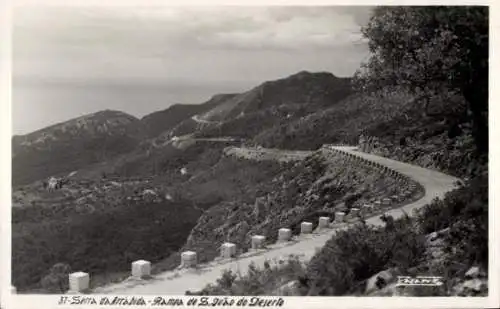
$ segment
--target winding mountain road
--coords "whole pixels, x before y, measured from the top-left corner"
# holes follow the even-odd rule
[[[198,123],[207,124],[215,124],[220,122],[215,121],[211,121],[199,118],[201,116],[199,115],[195,115],[191,117],[191,119]]]
[[[224,270],[229,269],[235,272],[245,274],[251,262],[260,267],[267,261],[287,259],[290,254],[297,255],[302,259],[307,261],[315,254],[316,250],[322,247],[326,242],[344,226],[336,229],[327,229],[322,232],[314,233],[307,236],[300,236],[292,241],[285,244],[277,244],[269,246],[264,250],[245,254],[235,259],[225,261],[216,261],[202,265],[197,269],[181,269],[162,273],[149,280],[136,280],[130,279],[123,282],[95,289],[93,293],[97,294],[174,295],[183,295],[187,290],[194,291],[200,290],[208,284],[216,282]],[[435,198],[443,198],[445,193],[455,188],[456,183],[459,179],[442,173],[417,166],[366,153],[357,152],[355,147],[339,146],[328,146],[325,150],[332,149],[343,151],[386,166],[413,179],[425,188],[425,194],[421,199],[399,208],[386,211],[385,213],[397,218],[407,213],[411,215],[413,211],[420,208],[429,203]],[[366,219],[366,224],[383,225],[379,215]]]

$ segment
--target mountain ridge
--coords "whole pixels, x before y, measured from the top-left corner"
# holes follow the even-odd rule
[[[160,134],[166,138],[165,143],[154,143],[145,134],[138,140],[118,140],[118,148],[108,140],[111,150],[121,149],[120,153],[101,153],[104,139],[92,139],[82,146],[80,141],[71,140],[80,148],[58,148],[41,156],[39,152],[13,165],[15,174],[23,170],[40,169],[35,176],[39,179],[78,170],[61,189],[54,191],[46,190],[39,181],[13,190],[15,248],[14,270],[16,287],[25,290],[38,289],[48,267],[60,262],[71,261],[71,267],[88,270],[96,281],[108,281],[110,276],[120,276],[122,271],[128,272],[130,259],[149,258],[159,270],[177,266],[180,251],[186,243],[210,250],[221,232],[237,233],[244,225],[230,225],[202,215],[203,211],[230,214],[233,221],[241,222],[254,205],[259,206],[263,193],[275,189],[281,193],[276,201],[265,202],[258,217],[269,223],[261,228],[275,227],[274,216],[268,211],[276,208],[276,203],[290,206],[303,204],[301,195],[315,188],[310,180],[316,179],[316,164],[295,167],[290,163],[265,160],[254,162],[224,155],[227,144],[214,141],[221,136],[239,137],[232,145],[258,150],[258,145],[266,148],[314,150],[318,144],[344,143],[355,144],[360,133],[388,138],[380,141],[403,149],[390,150],[389,154],[400,156],[401,151],[411,154],[406,161],[437,163],[437,168],[446,169],[452,156],[446,155],[442,160],[445,148],[455,148],[454,142],[459,139],[444,139],[449,126],[432,119],[423,119],[418,104],[406,99],[406,93],[384,94],[385,98],[360,94],[349,95],[351,88],[333,101],[321,91],[311,91],[314,104],[304,104],[309,88],[305,87],[293,88],[298,80],[312,78],[306,72],[292,77],[292,90],[283,92],[283,101],[269,99],[257,111],[245,108],[259,106],[257,101],[248,100],[249,106],[237,107],[249,111],[244,115],[217,121],[202,121],[190,112],[182,115],[187,119]],[[364,181],[375,174],[347,173],[351,168],[346,164],[335,164],[342,176],[340,180],[328,184],[328,191],[311,191],[319,208],[327,201],[333,206],[357,198],[359,188],[351,186],[355,179]],[[217,230],[219,234],[190,237],[199,220],[209,220],[206,225]],[[217,95],[211,98],[215,107],[235,99],[236,95]],[[172,138],[181,133],[187,134],[181,138],[189,142],[187,147],[176,147]],[[291,211],[289,224],[305,218],[306,213]],[[281,179],[281,174],[289,172],[297,173],[297,179]],[[287,82],[287,78],[278,83],[263,83],[268,90]],[[438,101],[447,106],[455,104],[444,95]],[[40,243],[58,243],[50,248],[40,249]],[[267,98],[281,95],[278,88],[268,94]],[[89,155],[91,160],[80,162],[81,155]],[[109,237],[114,237],[114,243],[102,245]],[[31,257],[29,253],[36,249],[40,257]],[[462,148],[470,148],[466,142],[456,153],[463,154]],[[292,97],[298,88],[301,98]],[[407,143],[401,143],[400,138],[406,136]],[[161,112],[155,122],[164,119]],[[237,114],[238,109],[231,108],[232,114]],[[139,119],[132,126],[141,124]],[[317,87],[323,91],[329,87]],[[32,166],[33,162],[38,162],[39,166]],[[463,131],[464,139],[469,134]]]
[[[258,118],[262,116],[266,126],[271,126],[277,121],[287,121],[286,115],[281,109],[292,110],[303,108],[312,111],[340,100],[351,92],[349,78],[339,78],[328,72],[313,73],[306,71],[302,71],[276,80],[264,82],[243,93],[220,93],[213,95],[206,101],[199,104],[173,104],[165,109],[151,113],[139,118],[121,111],[107,109],[69,119],[23,135],[12,136],[13,185],[27,184],[47,177],[80,169],[121,156],[136,153],[151,141],[159,140],[163,143],[175,136],[198,133],[215,129],[225,121],[230,121],[229,128],[235,125],[241,131],[250,122],[265,125]],[[229,135],[236,133],[230,130]]]
[[[123,112],[111,110],[104,110],[71,119],[67,121],[55,124],[25,135],[12,137],[12,165],[13,185],[26,184],[57,174],[70,172],[118,154],[129,152],[136,146],[143,136],[142,129],[138,125],[139,119]]]
[[[293,104],[325,104],[329,101],[334,101],[345,94],[350,92],[350,78],[340,78],[329,72],[315,72],[302,71],[283,78],[270,81],[266,81],[255,87],[228,100],[214,109],[200,116],[201,119],[208,120],[227,120],[249,112],[254,112],[262,108],[268,108],[274,106]]]
[[[208,100],[201,103],[196,103],[192,104],[188,103],[175,103],[164,109],[152,112],[141,117],[138,117],[119,110],[105,109],[75,117],[69,119],[64,121],[60,121],[42,128],[23,134],[16,134],[12,136],[13,139],[17,139],[39,133],[46,130],[52,129],[59,126],[64,125],[69,122],[77,121],[83,119],[97,116],[105,114],[111,115],[115,114],[125,116],[134,120],[145,121],[157,114],[165,113],[170,110],[182,108],[196,107],[202,109],[207,109],[215,107],[224,101],[229,100],[237,96],[240,96],[257,89],[265,88],[277,83],[281,83],[289,81],[303,80],[308,78],[321,77],[331,78],[333,80],[341,80],[350,81],[351,77],[338,77],[327,71],[313,72],[303,70],[291,75],[278,79],[266,81],[254,87],[247,91],[240,93],[218,93],[211,96]]]
[[[134,120],[139,120],[139,118],[127,113],[117,110],[106,109],[100,110],[95,112],[89,113],[69,119],[69,120],[60,121],[42,128],[23,134],[16,134],[11,137],[14,138],[21,138],[41,133],[41,132],[59,127],[67,124],[73,122],[77,122],[77,121],[86,119],[98,116],[102,116],[105,113],[107,117],[115,114],[116,116],[121,115],[125,117],[130,118]]]

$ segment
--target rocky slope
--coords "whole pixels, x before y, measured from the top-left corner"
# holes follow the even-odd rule
[[[470,177],[481,172],[481,165],[487,164],[487,158],[478,156],[474,142],[471,123],[466,119],[465,103],[462,97],[444,92],[435,96],[431,103],[434,109],[432,115],[423,115],[418,101],[410,101],[410,105],[405,114],[401,114],[384,124],[369,128],[364,131],[366,143],[365,151],[388,157],[405,162],[411,162],[427,168],[431,168],[462,177]],[[400,123],[405,123],[404,127]]]
[[[372,167],[367,166],[363,167],[349,165],[344,157],[331,156],[319,151],[302,161],[286,163],[281,163],[284,168],[273,178],[259,185],[259,190],[253,199],[245,201],[220,203],[206,211],[200,218],[190,234],[184,249],[189,250],[195,250],[203,260],[210,260],[217,255],[217,246],[224,242],[230,242],[237,243],[243,252],[249,248],[251,236],[256,234],[266,236],[270,243],[274,242],[277,236],[276,231],[282,227],[291,227],[293,234],[299,234],[301,221],[311,221],[316,226],[320,216],[325,215],[331,217],[338,211],[343,211],[349,214],[351,208],[362,208],[363,204],[373,202],[384,197],[389,197],[405,191],[408,187],[399,181],[384,174]]]
[[[346,231],[342,231],[329,239],[323,247],[319,249],[308,263],[300,258],[300,252],[286,261],[286,257],[278,262],[269,260],[257,266],[250,264],[247,271],[242,275],[233,268],[225,272],[214,282],[195,294],[200,295],[268,295],[293,296],[433,296],[488,296],[488,256],[487,227],[488,215],[487,184],[480,176],[446,194],[443,200],[435,200],[421,208],[413,218],[405,216],[395,219],[389,216],[381,217],[382,226],[373,226],[360,224]],[[418,286],[400,286],[398,276],[407,276],[414,278],[421,276],[439,277],[433,281],[436,285]]]

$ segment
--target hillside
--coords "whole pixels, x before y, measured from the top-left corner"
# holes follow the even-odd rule
[[[319,151],[293,164],[286,164],[274,178],[268,178],[266,182],[260,182],[256,188],[241,187],[242,196],[253,198],[236,202],[224,202],[208,209],[200,218],[189,236],[184,249],[197,251],[201,260],[209,261],[217,256],[217,246],[227,241],[238,244],[242,253],[249,249],[252,235],[264,235],[270,243],[276,241],[277,236],[276,231],[282,227],[290,227],[294,235],[299,234],[301,221],[313,222],[315,228],[320,216],[333,216],[335,212],[342,211],[349,213],[351,208],[361,208],[365,203],[369,203],[381,198],[391,196],[408,189],[410,184],[407,185],[382,173],[373,167],[363,167],[349,166],[345,158],[328,155]],[[224,184],[225,188],[231,184]]]
[[[342,143],[355,143],[360,133],[368,127],[375,126],[391,120],[400,115],[404,114],[410,107],[409,98],[402,93],[394,93],[389,96],[381,97],[356,94],[350,96],[331,107],[317,111],[286,123],[280,124],[263,131],[254,138],[254,142],[265,147],[289,149],[315,149],[325,143],[337,142]]]
[[[53,168],[51,163],[44,165],[43,177],[33,177],[21,183],[27,184],[31,181],[40,179],[63,172],[68,173],[74,170],[80,170],[79,175],[98,178],[103,174],[130,176],[135,173],[152,175],[169,173],[160,165],[165,161],[175,161],[182,151],[171,148],[171,138],[191,135],[195,138],[229,137],[250,140],[264,130],[299,119],[304,116],[339,102],[352,91],[348,78],[338,78],[329,73],[316,73],[302,72],[279,80],[266,82],[243,94],[217,94],[202,104],[184,105],[174,105],[164,110],[147,115],[140,120],[134,119],[127,128],[129,132],[136,133],[120,136],[130,142],[126,149],[116,148],[117,152],[109,155],[104,147],[103,156],[88,158],[97,145],[77,154],[73,153],[71,159],[61,160],[62,164]],[[226,118],[219,121],[206,120],[205,113],[217,114],[229,106],[245,109],[244,114],[240,113],[233,118],[232,113],[228,113]],[[58,155],[62,156],[67,153],[66,148],[78,148],[82,141],[71,137],[64,146],[57,146]],[[261,105],[254,94],[263,92],[265,100]],[[85,142],[88,138],[82,132],[79,136]],[[189,139],[185,144],[189,148],[192,143]],[[36,169],[30,169],[30,173],[36,173]],[[200,149],[205,146],[199,146],[194,149]],[[38,159],[45,158],[45,154]],[[186,154],[186,159],[191,156]],[[236,106],[233,102],[239,102]],[[31,164],[37,164],[36,160]]]
[[[44,179],[50,176],[60,176],[81,169],[92,169],[96,165],[125,156],[134,157],[138,150],[150,143],[150,139],[161,137],[164,132],[169,136],[169,131],[185,121],[190,121],[192,116],[214,108],[218,105],[235,96],[235,94],[219,94],[200,104],[179,104],[173,105],[166,109],[146,115],[140,120],[123,112],[107,110],[86,115],[44,128],[40,130],[21,136],[12,136],[12,148],[13,186],[24,185]]]
[[[288,257],[284,256],[278,261],[267,259],[258,264],[245,262],[249,270],[242,273],[234,268],[224,271],[220,277],[199,291],[186,292],[187,295],[268,295],[291,296],[414,296],[476,296],[483,297],[488,295],[488,222],[488,191],[486,178],[480,176],[447,194],[441,201],[437,199],[420,209],[414,217],[402,216],[397,219],[387,215],[372,219],[383,221],[381,226],[359,224],[346,231],[339,231],[317,250],[310,260],[304,261],[299,251]],[[422,274],[440,274],[442,285],[430,286],[398,286],[398,276],[422,276]]]
[[[471,138],[469,119],[463,117],[463,98],[443,92],[435,96],[434,110],[448,112],[438,116],[422,113],[420,99],[399,88],[387,88],[374,94],[353,92],[349,79],[337,78],[331,74],[302,72],[283,79],[264,83],[242,94],[217,95],[202,105],[177,105],[139,120],[122,113],[106,111],[50,127],[23,137],[15,137],[14,166],[18,185],[13,192],[13,243],[13,282],[20,291],[61,292],[45,281],[53,265],[64,263],[72,269],[85,269],[92,272],[95,286],[126,276],[130,262],[138,258],[152,260],[155,272],[177,267],[180,250],[193,249],[200,253],[200,262],[212,260],[217,254],[216,246],[226,240],[238,242],[246,251],[250,234],[263,231],[272,241],[276,235],[272,231],[283,225],[291,226],[295,234],[302,220],[315,220],[321,215],[358,206],[382,196],[394,194],[405,185],[369,167],[354,167],[339,158],[325,158],[319,151],[302,162],[293,163],[274,160],[250,160],[224,155],[226,146],[235,145],[246,147],[260,145],[268,148],[314,150],[323,144],[338,143],[358,144],[361,135],[369,137],[371,147],[365,151],[446,171],[456,175],[474,176],[479,169],[477,156],[461,156],[475,151]],[[38,180],[59,173],[66,173],[79,170],[60,190],[48,192]],[[362,230],[359,237],[369,239],[367,235],[390,239],[389,246],[401,239],[383,231]],[[325,280],[309,271],[310,278],[320,280],[312,294],[332,294],[331,290],[322,290]],[[324,272],[324,258],[318,252],[316,274]],[[385,257],[373,270],[382,270],[393,261]],[[233,141],[217,140],[217,136],[237,138]],[[175,143],[172,138],[183,136],[183,143]],[[406,227],[401,235],[415,236]],[[358,275],[354,281],[358,284],[367,278]],[[458,209],[453,215],[467,217]]]
[[[265,82],[244,93],[221,97],[213,108],[199,114],[193,119],[187,119],[181,122],[169,131],[163,133],[161,139],[166,140],[171,137],[192,134],[199,137],[233,136],[243,138],[251,138],[265,130],[279,124],[287,123],[293,120],[335,104],[339,102],[353,92],[350,78],[340,78],[325,72],[314,73],[304,71],[281,79]]]
[[[256,144],[271,148],[294,149],[316,149],[326,143],[339,143],[358,144],[361,135],[370,138],[373,147],[372,152],[406,162],[415,162],[423,166],[445,171],[454,175],[464,176],[472,173],[474,169],[473,164],[477,161],[470,122],[464,117],[465,109],[463,97],[445,92],[436,94],[433,98],[433,114],[429,115],[422,112],[423,102],[401,89],[390,89],[374,94],[354,94],[331,107],[288,122],[279,123],[259,133],[252,141]]]
[[[237,95],[202,115],[201,119],[214,121],[227,120],[242,115],[264,109],[282,105],[295,104],[303,104],[314,108],[324,107],[340,100],[350,93],[350,78],[339,78],[330,73],[312,73],[303,71],[288,77],[273,81],[266,82],[244,93]]]
[[[235,96],[237,94],[218,94],[220,95],[215,95],[207,101],[201,104],[175,104],[164,110],[149,114],[143,117],[140,121],[143,125],[147,135],[150,138],[156,137],[160,134],[173,128],[180,123],[188,119],[197,114],[200,114],[214,108],[225,101]]]
[[[259,269],[252,265],[244,276],[229,272],[224,273],[217,281],[196,294],[209,295],[380,296],[484,296],[488,295],[488,165],[488,97],[489,7],[481,7],[410,7],[387,6],[374,8],[368,23],[360,29],[368,43],[370,55],[357,71],[353,80],[358,93],[325,110],[319,110],[303,118],[269,128],[254,138],[254,143],[269,147],[300,149],[315,148],[326,142],[337,142],[357,145],[362,152],[410,163],[437,170],[461,177],[460,186],[439,199],[429,200],[427,205],[412,217],[404,215],[397,220],[391,216],[381,216],[382,226],[360,225],[334,236],[306,263],[292,259],[287,265],[273,265],[269,262]],[[424,274],[441,275],[443,284],[434,286],[397,286],[398,276],[420,276]],[[435,190],[432,185],[425,190]],[[427,176],[429,181],[434,181],[433,177]]]
[[[43,280],[53,265],[63,263],[74,269],[90,269],[97,281],[118,278],[128,271],[130,262],[141,257],[157,263],[174,254],[182,247],[203,211],[223,202],[248,201],[254,199],[258,187],[272,178],[286,166],[269,162],[242,162],[232,158],[223,158],[221,145],[216,144],[211,146],[201,145],[191,147],[184,151],[173,149],[157,164],[160,170],[148,169],[146,161],[140,159],[123,166],[125,175],[118,170],[102,179],[74,177],[59,190],[49,192],[36,183],[22,188],[14,192],[13,202],[23,206],[13,208],[13,250],[13,282],[20,292],[26,291],[55,292],[44,285]],[[186,167],[187,174],[180,173],[181,167]]]
[[[152,113],[145,116],[141,119],[143,123],[148,136],[153,138],[163,132],[172,128],[179,123],[188,118],[204,110],[198,105],[176,104],[164,110]]]
[[[136,147],[143,136],[142,130],[138,123],[138,119],[125,113],[108,110],[76,118],[23,136],[14,136],[12,140],[12,180],[14,186],[25,184],[51,176],[63,173],[65,174],[84,167],[93,163],[99,162],[130,151]]]
[[[156,272],[177,267],[180,250],[197,249],[201,261],[209,261],[217,255],[216,245],[227,240],[241,243],[244,251],[248,246],[248,235],[257,231],[266,233],[271,241],[276,236],[272,231],[284,224],[292,227],[295,233],[301,220],[316,221],[318,216],[350,208],[380,196],[393,194],[400,184],[370,169],[353,168],[338,159],[328,162],[317,154],[300,163],[257,162],[222,156],[227,143],[195,141],[185,149],[169,144],[161,145],[160,141],[168,141],[176,131],[186,127],[186,132],[194,132],[194,138],[229,136],[244,138],[248,145],[261,145],[265,147],[315,150],[322,144],[340,142],[356,144],[361,133],[370,136],[378,136],[389,145],[407,135],[405,152],[381,152],[380,146],[377,153],[417,163],[448,144],[438,144],[452,126],[436,118],[420,114],[412,97],[403,91],[389,91],[376,96],[352,94],[337,102],[308,104],[295,103],[275,105],[218,122],[199,119],[189,111],[181,117],[189,117],[170,128],[157,126],[155,130],[163,132],[151,139],[133,139],[134,143],[127,151],[82,165],[79,171],[60,191],[47,192],[38,181],[13,191],[13,202],[20,207],[13,210],[13,282],[20,291],[58,292],[42,282],[55,263],[65,263],[73,269],[86,269],[92,272],[97,285],[126,276],[131,260],[142,258],[154,261]],[[141,126],[136,119],[130,117],[129,124],[123,131],[134,137],[144,136],[137,128]],[[166,112],[147,117],[144,122],[159,123],[171,116]],[[115,235],[113,243],[102,250],[103,235]],[[453,106],[457,101],[439,100],[443,109]],[[233,96],[229,95],[211,101],[218,106]],[[88,136],[95,138],[103,129],[90,129]],[[466,144],[455,150],[458,155],[473,146]],[[71,131],[71,138],[85,134]],[[425,147],[426,151],[413,152],[417,147]],[[458,132],[460,137],[468,135],[467,130]],[[41,145],[59,145],[56,140]],[[441,168],[436,157],[434,168]],[[41,244],[58,243],[49,248]],[[461,139],[447,137],[454,143]],[[413,156],[400,158],[401,153]],[[115,130],[108,131],[113,138]],[[156,141],[159,147],[152,146]]]

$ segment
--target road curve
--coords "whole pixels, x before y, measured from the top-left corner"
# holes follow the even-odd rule
[[[397,218],[401,217],[405,213],[410,214],[415,210],[420,208],[429,203],[436,198],[443,198],[446,193],[456,188],[456,184],[460,179],[437,171],[424,168],[414,165],[367,153],[360,152],[356,150],[356,147],[344,146],[333,147],[335,148],[356,155],[370,161],[378,163],[388,167],[400,173],[409,177],[423,186],[425,190],[425,195],[419,200],[401,207],[385,212],[387,214]],[[372,224],[381,225],[382,221],[377,216],[366,220],[367,222]]]
[[[216,121],[211,121],[199,118],[199,115],[195,115],[191,117],[191,119],[198,123],[207,124],[209,124],[220,123]]]
[[[261,267],[265,261],[285,259],[291,254],[298,255],[304,260],[308,260],[315,254],[316,250],[322,247],[340,229],[329,229],[323,232],[300,237],[287,244],[273,245],[260,252],[248,253],[235,259],[224,262],[213,262],[199,266],[199,269],[193,270],[184,269],[161,273],[150,280],[136,281],[132,279],[116,284],[94,289],[93,294],[100,294],[171,295],[184,295],[187,290],[194,291],[200,290],[208,284],[213,283],[219,278],[223,270],[228,269],[245,274],[251,262]],[[459,179],[436,171],[374,155],[356,151],[356,147],[338,146],[329,146],[331,148],[353,154],[388,167],[411,178],[422,185],[425,189],[425,195],[419,200],[399,208],[390,210],[386,212],[396,218],[401,216],[405,213],[411,214],[413,210],[423,207],[435,198],[442,198],[445,193],[455,188],[455,184]],[[366,219],[366,224],[381,225],[384,223],[379,219],[380,215]]]

